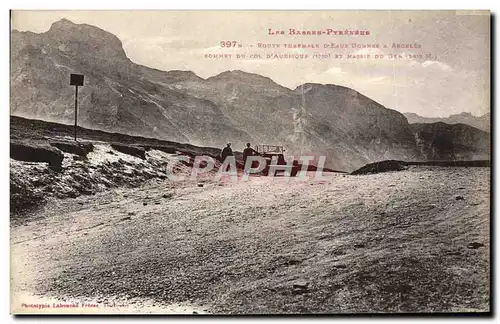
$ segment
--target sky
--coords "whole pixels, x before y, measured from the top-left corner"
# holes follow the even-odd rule
[[[136,63],[162,70],[190,70],[205,78],[230,70],[239,70],[264,75],[282,85],[292,89],[306,82],[343,85],[354,89],[391,109],[432,117],[443,117],[463,112],[481,115],[490,111],[490,17],[488,11],[236,11],[12,11],[11,27],[21,31],[46,32],[56,20],[66,18],[73,22],[90,24],[111,32],[121,40],[127,56]],[[288,35],[290,28],[297,30],[362,30],[371,32],[369,36],[311,35]],[[267,58],[271,54],[308,55],[308,59]],[[320,48],[295,49],[283,48],[284,44],[311,44]],[[393,48],[393,44],[418,44],[421,48]],[[221,47],[221,41],[235,41],[237,47]],[[325,44],[345,44],[347,48],[324,48]],[[206,55],[232,54],[231,58],[211,58]],[[279,44],[279,48],[259,48],[259,44]],[[285,31],[285,35],[270,35],[269,29]],[[314,54],[331,55],[327,58],[314,58]],[[246,54],[245,59],[237,59],[236,54]],[[334,59],[335,54],[343,54],[343,59]],[[359,48],[369,44],[380,48]],[[347,55],[355,55],[360,58],[347,58]]]

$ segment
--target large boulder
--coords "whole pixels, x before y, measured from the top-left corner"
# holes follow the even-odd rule
[[[145,153],[145,149],[140,147],[126,145],[120,144],[111,144],[111,145],[113,149],[122,153],[138,157],[144,160],[146,159]]]
[[[158,150],[168,154],[175,154],[178,150],[178,149],[172,146],[158,145],[146,145],[144,146],[143,146],[146,151],[154,150]]]
[[[44,162],[48,163],[51,167],[60,167],[64,157],[63,153],[57,148],[51,146],[47,143],[39,142],[10,142],[10,157],[16,160],[22,161],[33,162]]]
[[[82,157],[86,157],[88,153],[92,152],[93,150],[93,144],[91,143],[66,142],[61,141],[57,141],[55,142],[51,142],[50,145],[57,148],[62,151],[64,152],[73,154],[78,155]]]

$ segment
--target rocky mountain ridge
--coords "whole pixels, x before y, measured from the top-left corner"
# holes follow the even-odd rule
[[[403,114],[385,107],[356,91],[342,86],[307,83],[292,90],[278,84],[269,78],[256,74],[239,71],[226,71],[205,80],[190,71],[161,71],[136,64],[127,58],[121,42],[115,35],[94,26],[73,23],[65,19],[54,23],[48,32],[39,33],[11,31],[11,115],[65,123],[73,123],[74,89],[69,84],[69,73],[85,74],[85,85],[79,89],[79,124],[89,128],[157,138],[203,146],[222,146],[231,141],[236,149],[241,149],[245,143],[284,145],[288,155],[327,155],[327,167],[349,171],[371,162],[390,159],[417,160],[426,158],[418,144],[414,131]],[[435,155],[439,158],[439,149]]]

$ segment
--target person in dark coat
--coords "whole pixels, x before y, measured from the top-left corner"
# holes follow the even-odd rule
[[[221,161],[223,164],[227,157],[232,156],[234,155],[232,150],[231,147],[231,143],[228,143],[223,149],[221,152],[220,157],[221,157]],[[223,171],[226,172],[230,169],[230,165],[228,164],[225,169],[227,169]]]
[[[248,143],[245,145],[247,146],[243,151],[243,163],[245,167],[245,173],[247,172],[246,165],[246,163],[248,156],[258,155],[259,153],[255,150],[250,147],[251,145],[252,144]],[[250,165],[249,167],[251,167]]]
[[[232,150],[231,147],[231,143],[228,143],[226,147],[224,147],[221,153],[222,163],[228,156],[232,156],[234,155]]]

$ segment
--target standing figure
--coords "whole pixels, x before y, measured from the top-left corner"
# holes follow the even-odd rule
[[[224,163],[225,159],[230,156],[232,156],[234,155],[232,150],[231,147],[231,143],[227,143],[226,147],[223,148],[220,155],[222,160],[221,162]],[[227,171],[227,170],[231,166],[227,165],[227,169],[223,171]]]
[[[231,143],[228,143],[226,147],[225,146],[221,152],[222,163],[228,156],[233,156],[233,152],[231,148]]]
[[[253,156],[254,154],[258,155],[258,152],[254,150],[254,149],[250,147],[251,145],[252,144],[248,143],[245,145],[247,146],[243,151],[243,158],[244,170],[245,174],[247,173],[247,169],[252,166],[247,166],[247,160],[248,156]]]

